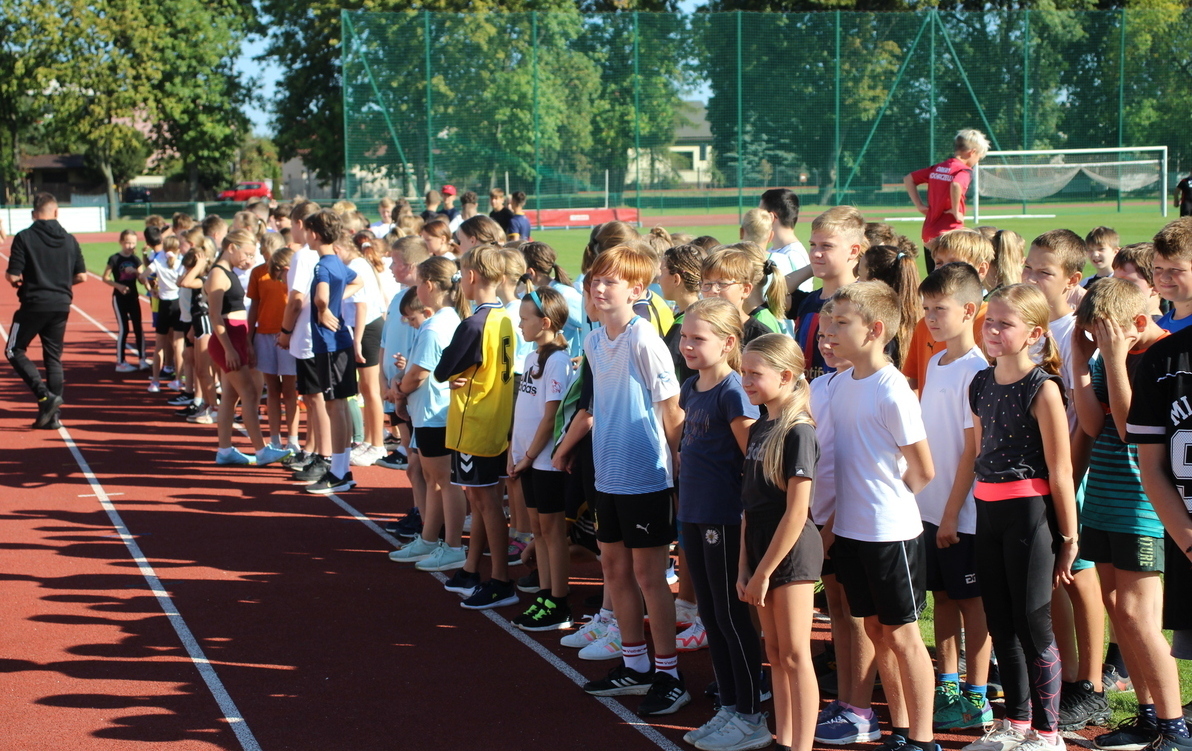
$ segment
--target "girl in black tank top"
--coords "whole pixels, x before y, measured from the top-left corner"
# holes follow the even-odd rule
[[[218,262],[213,268],[220,270],[227,276],[229,283],[229,288],[224,292],[221,305],[221,313],[224,317],[231,313],[246,310],[244,302],[245,292],[242,284],[235,273]]]

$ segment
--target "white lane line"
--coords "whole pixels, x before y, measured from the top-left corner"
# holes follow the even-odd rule
[[[578,687],[582,686],[589,680],[537,641],[531,638],[494,610],[478,611],[511,636],[533,651]],[[615,699],[607,697],[592,697],[618,716],[623,722],[632,727],[664,751],[682,751],[682,749]],[[335,494],[327,496],[342,509],[390,544],[396,547],[402,544],[395,537],[385,532],[380,526]],[[449,578],[440,572],[431,572],[432,576],[443,585]]]
[[[261,751],[261,747],[187,624],[176,608],[169,593],[162,584],[154,569],[141,550],[102,486],[95,476],[65,427],[60,427],[58,431],[120,538],[177,635],[191,660],[194,664],[244,751]]]

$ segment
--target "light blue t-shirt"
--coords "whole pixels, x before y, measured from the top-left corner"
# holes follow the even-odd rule
[[[550,283],[551,288],[560,293],[568,305],[568,320],[562,332],[568,342],[568,354],[573,358],[583,355],[583,340],[587,332],[583,305],[582,294],[570,286],[556,280]]]
[[[521,298],[512,300],[504,306],[512,321],[515,336],[514,367],[513,372],[517,375],[522,375],[522,368],[528,354],[535,351],[536,347],[534,343],[525,340],[520,327],[520,314]]]
[[[433,373],[441,358],[444,350],[451,342],[455,332],[462,321],[453,307],[444,307],[425,321],[417,331],[407,366],[416,365],[431,373],[420,387],[409,395],[407,407],[414,428],[437,427],[445,428],[447,424],[447,415],[450,402],[450,390],[448,382],[440,382],[435,379]]]
[[[1163,315],[1157,322],[1158,327],[1170,333],[1175,333],[1192,325],[1192,315],[1179,319],[1174,318],[1175,311],[1174,307]]]
[[[403,288],[392,297],[382,331],[381,346],[383,351],[381,364],[384,381],[383,388],[387,388],[392,379],[398,373],[393,355],[402,354],[409,358],[417,331],[404,320],[400,311],[401,299],[407,289]],[[385,411],[392,411],[393,405],[385,401]]]

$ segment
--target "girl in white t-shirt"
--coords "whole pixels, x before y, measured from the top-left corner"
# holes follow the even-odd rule
[[[359,247],[354,243],[337,244],[336,248],[341,260],[363,281],[363,288],[343,301],[342,311],[345,323],[353,332],[359,394],[363,401],[364,440],[351,454],[350,461],[353,466],[370,466],[384,456],[384,415],[380,384],[380,347],[387,302],[384,298],[379,275],[384,268],[380,257],[373,250],[372,245],[376,240],[368,240],[366,235],[357,234]]]
[[[181,324],[178,281],[184,270],[181,263],[180,245],[177,237],[170,236],[162,241],[163,250],[155,254],[141,275],[141,281],[152,288],[158,300],[158,311],[155,320],[155,348],[149,392],[154,393],[160,391],[159,381],[167,348],[173,353],[173,360],[177,373],[171,386],[181,388],[179,379],[183,360],[184,330]]]
[[[536,599],[514,623],[525,631],[544,631],[568,628],[571,623],[571,612],[567,601],[570,557],[565,517],[566,474],[552,467],[551,452],[556,411],[570,383],[572,370],[566,340],[560,332],[568,321],[568,305],[563,296],[548,286],[537,290],[529,289],[520,304],[520,327],[526,341],[538,347],[526,357],[515,406],[508,474],[510,478],[520,478],[534,536],[540,587]]]

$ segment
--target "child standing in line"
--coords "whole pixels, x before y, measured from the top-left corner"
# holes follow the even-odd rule
[[[584,344],[593,375],[592,442],[597,494],[595,512],[606,591],[611,594],[621,633],[623,664],[612,669],[605,678],[588,682],[583,690],[597,696],[646,695],[638,709],[640,715],[671,714],[691,701],[679,671],[675,641],[675,604],[665,577],[669,546],[673,538],[672,470],[683,421],[678,405],[679,389],[666,346],[650,324],[634,314],[634,306],[657,273],[658,263],[650,255],[629,246],[616,246],[599,254],[589,272],[593,305],[599,310],[603,326],[590,334]],[[644,630],[643,601],[650,618],[656,658],[651,670]]]
[[[742,336],[740,311],[726,300],[710,298],[695,303],[686,310],[679,349],[696,375],[682,383],[679,404],[685,414],[680,466],[678,515],[685,544],[685,557],[711,654],[721,708],[711,720],[683,737],[685,741],[707,749],[753,749],[762,739],[769,745],[770,735],[759,706],[761,658],[760,647],[748,607],[735,592],[741,557],[741,475],[750,426],[758,419],[758,408],[750,403],[741,384],[739,343]]]
[[[108,258],[103,274],[103,281],[113,288],[113,303],[118,327],[116,372],[124,373],[137,371],[138,366],[133,366],[126,361],[127,340],[129,333],[133,335],[140,370],[148,369],[149,364],[145,356],[145,346],[137,284],[142,264],[135,254],[137,239],[134,230],[123,230],[119,237],[120,251]]]
[[[1094,273],[1081,281],[1080,286],[1088,291],[1099,280],[1113,276],[1113,260],[1121,247],[1119,234],[1111,227],[1097,226],[1085,236],[1086,256],[1088,261],[1094,268]]]
[[[507,555],[510,565],[520,565],[522,554],[532,540],[531,523],[521,480],[515,477],[508,477],[504,483],[504,494],[508,496],[510,524]],[[526,262],[520,249],[503,247],[501,251],[504,262],[504,274],[496,289],[496,295],[503,304],[512,321],[520,322],[521,299],[516,292],[526,273]],[[519,325],[514,324],[514,345],[513,372],[514,394],[519,394],[524,365],[527,357],[534,349],[533,344],[527,341]]]
[[[925,604],[922,559],[922,526],[913,494],[927,485],[935,475],[919,405],[901,373],[887,359],[884,349],[898,328],[900,313],[897,297],[889,286],[879,282],[860,282],[840,288],[833,297],[832,327],[825,333],[836,354],[852,363],[852,370],[832,380],[831,397],[836,456],[849,458],[835,466],[836,506],[825,541],[853,616],[865,619],[865,628],[878,650],[889,650],[896,662],[899,684],[908,715],[906,746],[928,751],[937,749],[932,740],[932,673],[930,657],[922,641],[917,621]],[[878,728],[872,710],[853,711],[847,708],[817,727],[817,741],[836,744],[877,739]]]
[[[981,739],[965,747],[966,751],[1052,751],[1065,748],[1058,730],[1061,673],[1058,648],[1052,630],[1050,606],[1053,587],[1071,579],[1071,567],[1077,552],[1077,520],[1067,422],[1059,378],[1059,353],[1047,328],[1050,311],[1045,296],[1032,285],[1020,284],[1002,288],[991,295],[984,327],[985,351],[996,364],[976,375],[969,387],[969,404],[974,416],[974,438],[978,447],[976,466],[976,561],[983,602],[1004,688],[1006,718],[994,724]],[[1033,363],[1030,348],[1042,342],[1042,367]]]
[[[536,289],[548,286],[562,294],[568,305],[568,321],[562,333],[569,343],[569,351],[572,357],[576,358],[582,355],[582,342],[585,331],[582,294],[573,287],[571,279],[558,263],[556,250],[544,242],[527,242],[520,247],[526,266],[526,272],[531,276],[529,280]]]
[[[293,253],[289,248],[281,247],[272,252],[265,264],[252,270],[246,296],[255,302],[248,311],[249,327],[253,340],[258,369],[264,377],[267,397],[267,412],[272,444],[278,448],[287,447],[295,453],[299,451],[299,417],[296,384],[296,362],[291,354],[277,345],[289,291],[285,280]]]
[[[993,720],[992,710],[986,698],[991,646],[977,577],[974,544],[976,513],[972,492],[976,451],[971,411],[968,407],[968,387],[974,376],[988,367],[988,362],[973,338],[972,322],[981,306],[983,291],[980,275],[968,264],[954,263],[938,266],[919,287],[925,323],[932,337],[947,346],[928,361],[927,382],[931,385],[921,392],[922,413],[937,476],[916,495],[923,525],[926,556],[926,585],[935,598],[934,622],[938,669],[933,722],[938,731],[980,727]],[[962,616],[968,661],[967,682],[962,691],[959,676],[959,664]]]
[[[515,409],[508,475],[519,480],[533,533],[538,569],[539,588],[535,602],[513,622],[524,631],[544,631],[568,628],[571,623],[571,610],[567,599],[569,595],[570,554],[565,520],[566,474],[555,469],[550,462],[556,413],[570,383],[572,367],[562,333],[569,315],[568,306],[562,294],[549,287],[528,290],[520,302],[520,327],[526,341],[537,348],[525,356]]]
[[[764,334],[781,332],[774,311],[781,313],[781,306],[786,294],[785,280],[775,272],[774,264],[765,259],[759,248],[751,243],[740,243],[716,250],[704,260],[701,271],[701,288],[705,296],[725,299],[738,309],[744,323],[744,344]],[[760,292],[763,282],[768,282],[766,302],[752,306],[750,298],[756,290]]]
[[[384,268],[381,252],[382,240],[362,238],[359,247],[354,241],[337,243],[337,251],[341,260],[363,285],[356,294],[344,300],[343,311],[345,322],[352,334],[354,355],[364,428],[364,441],[349,453],[350,466],[371,466],[385,456],[384,441],[384,413],[381,394],[380,351],[382,334],[388,302],[385,297],[380,275]]]
[[[810,649],[814,586],[824,562],[822,540],[810,516],[811,485],[817,470],[818,446],[809,411],[809,387],[802,375],[804,367],[799,349],[789,337],[774,334],[762,336],[747,347],[743,359],[743,385],[751,403],[766,406],[767,417],[750,426],[742,490],[745,510],[737,591],[740,598],[756,607],[766,638],[766,652],[772,667],[778,749],[810,751],[813,741],[818,693]],[[744,749],[765,747],[771,741],[766,730],[764,741],[759,732],[756,744],[695,744],[703,749]],[[750,738],[739,730],[735,737]]]
[[[1192,231],[1192,217],[1182,217],[1163,228],[1153,239],[1155,252],[1152,262],[1154,285],[1162,298],[1171,304],[1171,308],[1158,322],[1160,327],[1172,333],[1179,331],[1192,324],[1192,248],[1180,240]]]
[[[495,291],[504,277],[505,261],[500,247],[485,244],[470,248],[463,256],[458,281],[463,296],[476,305],[472,314],[457,328],[433,374],[438,381],[449,382],[452,390],[447,422],[446,447],[452,451],[452,483],[463,487],[474,517],[466,562],[447,584],[449,590],[466,594],[461,606],[468,609],[487,609],[517,604],[517,590],[508,575],[508,524],[502,508],[499,486],[507,467],[506,455],[513,408],[513,330],[511,320]],[[481,584],[479,570],[486,544],[491,553],[491,577]],[[471,221],[488,218],[477,216],[460,226],[463,234]]]
[[[151,286],[158,301],[158,309],[155,325],[156,339],[152,373],[148,390],[151,394],[160,392],[160,381],[166,362],[167,351],[173,355],[171,361],[177,371],[181,370],[183,358],[183,330],[180,322],[178,281],[182,273],[178,239],[173,237],[168,245],[162,239],[160,230],[154,227],[147,227],[145,231],[146,244],[152,249],[161,248],[154,253],[149,263],[142,270],[142,281]],[[175,373],[175,379],[169,386],[180,386],[177,376],[181,373]]]
[[[1142,292],[1147,300],[1147,312],[1157,323],[1162,317],[1161,300],[1155,287],[1153,272],[1154,246],[1152,242],[1128,244],[1116,254],[1113,260],[1114,278],[1123,279],[1132,283]]]
[[[810,265],[814,276],[821,280],[822,288],[806,296],[797,309],[794,338],[802,351],[809,381],[830,370],[823,362],[817,342],[821,307],[840,288],[857,280],[855,270],[861,254],[869,247],[865,232],[866,224],[862,215],[853,207],[837,206],[826,211],[813,220],[810,241]]]
[[[898,296],[901,310],[901,322],[891,344],[889,353],[894,364],[899,367],[906,358],[915,328],[922,315],[921,299],[918,291],[919,273],[915,255],[891,245],[878,245],[868,249],[862,254],[858,267],[858,275],[861,280],[881,281],[892,288]]]

